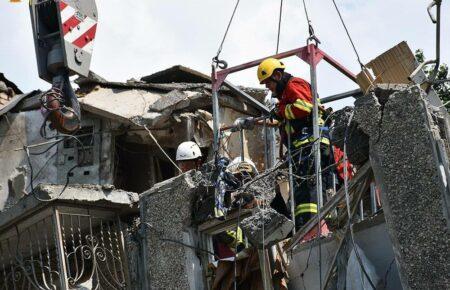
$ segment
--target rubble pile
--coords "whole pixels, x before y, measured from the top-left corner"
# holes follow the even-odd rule
[[[256,214],[244,219],[240,224],[240,226],[244,233],[251,243],[257,246],[267,245],[284,239],[292,230],[294,226],[293,222],[283,215],[280,214],[272,208],[260,209]]]

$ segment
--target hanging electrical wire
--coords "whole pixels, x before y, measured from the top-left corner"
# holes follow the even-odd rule
[[[228,66],[227,65],[226,61],[222,60],[219,59],[220,53],[221,53],[229,30],[233,20],[238,7],[240,2],[240,0],[237,0],[231,16],[229,21],[222,39],[218,49],[216,55],[212,60],[215,65],[222,69],[224,69]]]
[[[354,51],[357,58],[357,60],[361,67],[361,69],[364,69],[365,67],[361,60],[358,52],[351,36],[339,9],[335,1],[336,0],[332,0],[333,3],[336,10],[338,14],[342,24],[345,30],[349,40],[352,46]]]
[[[42,124],[40,132],[42,137],[48,140],[63,137],[63,138],[57,140],[50,146],[43,151],[39,152],[30,153],[29,149],[30,146],[24,143],[16,129],[12,127],[12,125],[7,115],[4,115],[9,127],[13,132],[22,145],[25,152],[30,172],[30,182],[27,188],[30,187],[30,191],[29,194],[33,195],[33,197],[42,202],[47,202],[52,201],[58,198],[63,194],[67,187],[70,181],[70,177],[73,170],[79,166],[84,163],[85,156],[85,152],[83,143],[76,137],[74,135],[60,134],[49,138],[46,134],[45,126],[45,122]],[[46,153],[52,148],[62,142],[69,138],[74,139],[77,143],[81,145],[81,157],[79,162],[69,170],[66,174],[66,181],[60,193],[59,193],[52,198],[47,199],[43,199],[37,196],[34,186],[34,170],[33,166],[31,162],[31,155],[41,155]]]
[[[168,154],[162,147],[152,133],[145,124],[144,126],[144,128],[148,133],[151,138],[155,143],[160,150],[165,156],[174,166],[181,174],[182,172],[182,171],[178,166],[172,159]]]

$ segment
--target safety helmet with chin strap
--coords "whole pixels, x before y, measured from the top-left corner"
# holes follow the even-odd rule
[[[273,58],[268,58],[264,60],[263,60],[258,67],[257,74],[260,84],[263,84],[264,81],[272,77],[273,74],[275,70],[280,69],[278,70],[282,70],[286,69],[284,63],[277,59]]]
[[[177,149],[176,154],[176,161],[190,160],[194,160],[199,158],[203,156],[199,147],[196,143],[191,141],[187,141],[180,144]]]

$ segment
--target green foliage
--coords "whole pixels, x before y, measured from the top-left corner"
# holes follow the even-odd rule
[[[432,86],[440,98],[445,105],[447,102],[446,108],[450,110],[450,82],[445,82],[441,83],[437,83]],[[448,65],[442,63],[440,66],[435,80],[444,80],[450,78]],[[425,57],[422,50],[420,49],[415,51],[415,56],[418,62],[421,63],[425,61]],[[434,69],[434,65],[430,66],[426,67],[425,66],[424,71],[429,78]]]

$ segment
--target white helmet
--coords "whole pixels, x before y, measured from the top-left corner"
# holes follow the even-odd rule
[[[202,157],[202,155],[201,151],[199,147],[196,143],[191,141],[187,141],[180,144],[177,149],[176,156],[176,161],[189,160],[193,160]]]
[[[240,157],[236,157],[231,161],[227,167],[227,171],[228,171],[233,174],[235,174],[244,171],[254,176],[258,174],[258,171],[253,161],[245,157],[243,162]]]

